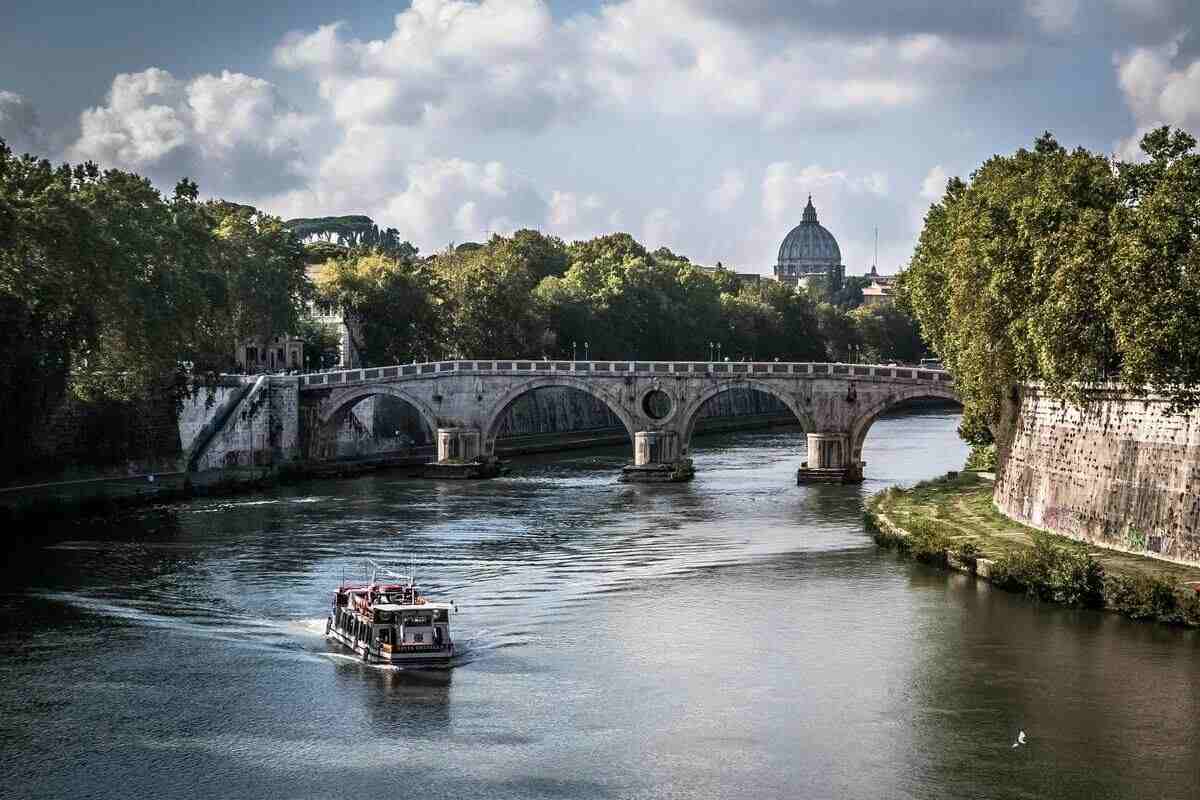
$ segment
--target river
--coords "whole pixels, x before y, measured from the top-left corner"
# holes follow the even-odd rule
[[[627,486],[614,482],[626,449],[593,450],[517,460],[509,477],[477,483],[415,481],[384,473],[352,480],[313,481],[236,499],[201,499],[107,523],[64,522],[37,544],[9,550],[0,613],[0,795],[13,798],[376,797],[417,798],[1200,798],[1200,636],[1093,612],[1049,607],[879,551],[863,530],[862,503],[867,494],[955,469],[965,460],[953,413],[927,412],[884,418],[873,427],[865,447],[868,481],[860,487],[794,485],[803,435],[786,429],[711,436],[695,441],[696,481],[678,486]],[[453,632],[461,655],[451,671],[398,671],[368,667],[326,645],[321,635],[331,591],[342,576],[359,577],[366,557],[417,565],[419,582],[433,595],[458,602]],[[1029,743],[1010,747],[1022,728]]]

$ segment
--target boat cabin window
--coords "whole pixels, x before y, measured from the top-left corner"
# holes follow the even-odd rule
[[[448,611],[444,609],[437,609],[432,611],[432,618],[434,623],[443,623],[448,622]]]
[[[391,632],[389,628],[382,628],[379,632],[379,642],[382,644],[391,644]]]
[[[424,633],[414,633],[413,638],[414,642],[420,643],[424,641]]]

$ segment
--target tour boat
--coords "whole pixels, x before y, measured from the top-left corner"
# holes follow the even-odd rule
[[[420,595],[411,575],[401,575],[384,570],[371,561],[371,576],[368,583],[359,585],[340,584],[334,595],[332,615],[327,619],[326,635],[360,656],[364,663],[404,666],[448,666],[455,652],[449,629],[449,619],[454,604],[432,602]]]

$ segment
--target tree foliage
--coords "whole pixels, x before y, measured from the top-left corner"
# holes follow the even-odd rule
[[[366,364],[381,364],[433,360],[440,357],[443,326],[441,290],[432,271],[420,261],[393,258],[378,252],[328,261],[319,271],[316,282],[321,297],[341,309],[351,337],[351,342]]]
[[[200,371],[229,369],[238,337],[279,333],[294,326],[307,293],[301,244],[277,219],[242,205],[198,201],[198,186],[185,179],[165,198],[145,178],[118,170],[102,170],[93,164],[55,166],[30,156],[17,157],[0,141],[0,320],[9,343],[0,359],[0,409],[16,432],[2,443],[8,457],[25,452],[23,444],[38,419],[69,393],[87,401],[182,399],[186,363]]]
[[[898,291],[900,305],[916,315],[926,339],[953,372],[966,405],[964,434],[981,442],[1000,418],[1004,401],[1018,384],[1040,380],[1056,396],[1082,402],[1088,386],[1110,378],[1170,394],[1178,408],[1194,407],[1199,399],[1192,388],[1200,377],[1200,294],[1196,274],[1200,211],[1200,162],[1192,136],[1162,128],[1143,138],[1146,163],[1122,164],[1080,148],[1068,152],[1047,132],[1031,148],[989,159],[965,181],[951,179],[942,200],[930,207],[910,268],[903,274]]]
[[[346,249],[361,249],[379,251],[400,258],[412,258],[418,253],[409,242],[401,240],[398,229],[388,228],[381,231],[371,218],[364,215],[349,215],[336,217],[298,218],[286,221],[285,226],[304,242],[312,244],[320,243],[337,245]]]

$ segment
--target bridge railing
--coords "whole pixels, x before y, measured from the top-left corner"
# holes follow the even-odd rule
[[[601,374],[607,376],[636,375],[640,377],[678,375],[724,377],[778,377],[789,376],[908,379],[941,383],[953,383],[951,375],[945,371],[906,366],[854,364],[823,362],[724,362],[596,360],[576,361],[517,359],[474,359],[418,363],[300,374],[301,388],[349,384],[377,380],[413,379],[464,374],[485,375]]]

